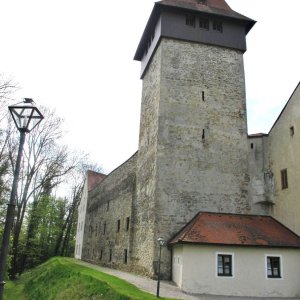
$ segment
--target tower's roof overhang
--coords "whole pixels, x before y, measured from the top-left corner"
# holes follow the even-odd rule
[[[256,22],[256,21],[236,12],[230,8],[228,4],[223,0],[206,0],[206,4],[202,4],[197,0],[164,0],[155,2],[154,7],[148,21],[138,46],[135,55],[134,60],[142,61],[144,50],[159,18],[162,11],[179,10],[188,12],[201,13],[217,16],[221,17],[228,18],[239,21],[244,23],[245,27],[245,35],[249,32]]]

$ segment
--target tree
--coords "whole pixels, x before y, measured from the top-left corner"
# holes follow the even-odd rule
[[[26,142],[24,150],[19,192],[16,209],[16,216],[13,235],[13,255],[12,268],[10,274],[13,279],[20,270],[19,261],[19,239],[25,215],[28,202],[31,197],[34,201],[39,201],[42,195],[49,195],[52,189],[59,184],[64,176],[74,168],[73,162],[68,159],[69,155],[67,147],[58,145],[58,142],[62,135],[62,119],[56,116],[54,111],[44,108],[41,109],[46,117],[44,121],[27,136]],[[10,155],[10,160],[13,167],[15,160],[14,143],[15,139],[11,139],[9,143]]]
[[[43,262],[54,255],[54,250],[56,241],[61,231],[62,226],[64,222],[64,217],[66,213],[66,199],[56,197],[47,195],[42,195],[40,200],[29,204],[29,222],[31,225],[27,232],[27,236],[25,240],[25,246],[23,250],[22,270],[33,267]],[[30,236],[28,235],[28,231],[30,231]],[[33,223],[36,226],[32,226]]]
[[[12,99],[13,98],[11,98],[14,93],[19,87],[17,83],[16,83],[11,79],[7,78],[2,74],[0,74],[0,124],[8,113],[7,106]]]
[[[102,168],[95,163],[89,162],[88,156],[82,156],[80,162],[77,166],[72,172],[69,177],[70,179],[68,183],[71,190],[69,204],[65,221],[63,225],[62,229],[57,241],[55,249],[55,255],[68,256],[73,255],[75,246],[75,239],[77,224],[77,212],[79,203],[81,198],[84,185],[84,182],[87,170],[93,170],[98,172],[102,172]]]
[[[10,185],[9,177],[8,175],[10,171],[9,159],[7,151],[7,145],[9,138],[12,133],[12,129],[11,122],[7,120],[8,111],[7,107],[10,101],[12,100],[11,97],[16,90],[18,89],[18,85],[11,79],[7,79],[3,74],[0,74],[0,207],[4,204],[5,200],[8,196],[9,189]],[[0,226],[3,221],[3,217],[1,216],[5,211],[5,209],[1,210],[0,208]]]

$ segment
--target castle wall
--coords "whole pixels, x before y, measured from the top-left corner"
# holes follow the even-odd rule
[[[274,203],[274,181],[273,174],[270,168],[269,159],[269,145],[268,140],[269,138],[267,134],[257,134],[249,136],[248,140],[249,158],[249,172],[250,176],[249,193],[249,197],[252,203],[252,213],[257,214],[272,215],[272,211]]]
[[[299,198],[300,192],[300,186],[299,182],[300,174],[300,166],[299,162],[300,152],[300,86],[299,84],[292,96],[274,125],[269,134],[269,156],[271,169],[274,175],[275,193],[274,217],[298,234],[300,234],[300,202]],[[287,188],[282,188],[281,177],[281,171],[287,169]]]
[[[247,135],[243,55],[241,51],[214,46],[162,38],[143,80],[143,90],[140,139],[137,173],[137,223],[136,242],[138,251],[134,255],[148,274],[155,274],[159,249],[157,238],[161,236],[168,240],[199,211],[239,213],[265,213],[265,206],[256,205],[248,199],[249,172],[248,167],[249,153]],[[170,251],[164,247],[162,254],[162,270],[166,278],[170,276]]]
[[[86,177],[82,193],[81,200],[78,207],[78,213],[77,228],[76,235],[75,250],[74,257],[77,259],[81,259],[82,255],[83,242],[84,238],[84,229],[85,225],[86,211],[88,195],[88,181]]]
[[[160,79],[161,57],[161,49],[158,47],[146,73],[143,80],[143,88],[141,108],[139,148],[137,164],[137,194],[135,206],[135,225],[136,229],[134,237],[134,259],[139,267],[136,271],[144,275],[153,276],[157,267],[157,263],[154,257],[154,252],[157,236],[156,224],[157,188],[157,147],[158,125],[159,121],[158,116],[160,96]]]
[[[159,202],[156,209],[158,234],[168,239],[190,220],[199,211],[242,213],[251,213],[251,205],[248,198],[248,185],[249,181],[245,93],[243,58],[242,52],[219,47],[167,39],[163,39],[160,46],[162,53],[161,89],[159,117],[158,152],[157,198]],[[163,269],[166,274],[170,274],[170,253],[165,249],[163,259]]]
[[[133,225],[132,207],[135,196],[136,172],[136,160],[137,156],[136,154],[111,173],[95,188],[89,192],[87,206],[85,223],[82,259],[94,263],[126,270],[130,269],[132,265],[131,255],[132,251]]]

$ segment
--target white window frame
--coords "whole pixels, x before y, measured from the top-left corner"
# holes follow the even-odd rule
[[[215,255],[215,274],[216,278],[231,279],[235,278],[235,270],[234,257],[234,253],[230,252],[216,252]],[[218,255],[229,255],[231,256],[232,268],[232,275],[230,276],[219,276],[218,273]]]
[[[265,278],[268,280],[283,280],[283,259],[281,254],[265,254]],[[268,277],[268,273],[267,258],[270,257],[279,257],[280,259],[280,277],[276,278],[278,277]]]

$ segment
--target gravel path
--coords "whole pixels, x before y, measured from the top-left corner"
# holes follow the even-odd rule
[[[77,259],[77,263],[100,271],[123,279],[133,284],[142,290],[150,293],[156,295],[157,281],[144,277],[130,273],[125,272],[118,270],[102,267],[85,262],[78,260]],[[182,292],[175,284],[169,281],[161,281],[160,288],[160,296],[179,299],[190,300],[241,300],[245,299],[252,300],[261,300],[261,298],[247,297],[234,297],[222,296],[200,295],[193,295]],[[296,300],[300,300],[300,298],[263,298],[263,300]]]

